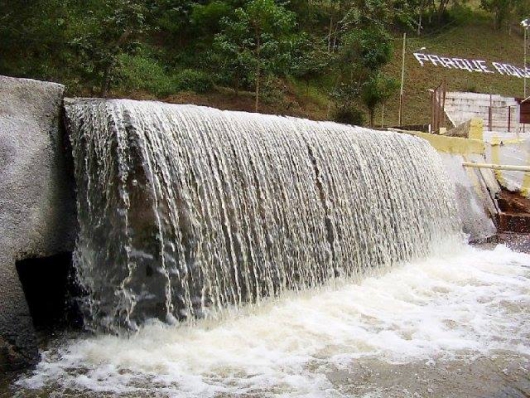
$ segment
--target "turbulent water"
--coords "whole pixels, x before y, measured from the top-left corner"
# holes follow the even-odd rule
[[[43,359],[34,372],[18,381],[14,388],[16,398],[59,397],[98,397],[220,398],[311,397],[315,398],[376,397],[384,398],[447,397],[529,397],[530,390],[530,255],[512,252],[502,245],[491,251],[458,245],[448,248],[441,245],[436,256],[400,265],[381,276],[366,278],[360,282],[326,285],[321,290],[310,289],[303,293],[289,294],[235,311],[218,321],[201,320],[195,325],[170,326],[159,322],[145,325],[130,338],[106,335],[75,339],[43,352]]]
[[[75,162],[80,230],[75,256],[81,282],[88,294],[85,310],[94,325],[113,330],[122,327],[134,329],[147,318],[155,317],[167,321],[212,317],[223,309],[277,295],[285,291],[312,288],[332,278],[351,278],[372,270],[427,255],[435,242],[457,234],[460,227],[455,216],[453,189],[447,182],[438,156],[427,142],[414,137],[323,122],[216,110],[209,108],[123,100],[79,100],[67,104],[66,111]]]

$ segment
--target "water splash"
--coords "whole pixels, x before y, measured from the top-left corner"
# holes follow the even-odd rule
[[[447,181],[437,154],[426,141],[414,137],[323,122],[236,112],[225,112],[203,107],[122,100],[80,100],[67,103],[66,110],[75,161],[80,229],[76,252],[76,260],[82,284],[90,294],[85,307],[94,324],[113,331],[123,326],[134,329],[147,318],[154,317],[168,321],[206,317],[228,307],[277,295],[284,291],[311,288],[335,277],[352,278],[371,270],[427,255],[436,242],[458,233],[459,227],[454,206],[453,189]]]
[[[457,244],[439,255],[399,266],[379,277],[369,277],[356,284],[345,281],[342,285],[313,289],[297,294],[284,294],[277,300],[266,300],[260,307],[248,306],[220,321],[200,320],[194,326],[182,325],[171,326],[151,321],[130,338],[105,335],[83,337],[64,342],[45,351],[41,362],[33,373],[18,380],[19,397],[59,396],[64,397],[212,397],[331,397],[488,396],[522,396],[527,390],[530,358],[530,255],[513,252],[501,245],[490,251]],[[499,394],[499,389],[517,380],[516,374],[505,375],[506,368],[495,364],[500,360],[520,366],[521,394]],[[392,377],[398,393],[390,393],[384,370],[389,362],[405,372]],[[478,358],[485,359],[478,380],[475,372],[460,377],[458,371],[476,367]],[[426,390],[431,384],[421,377],[426,368],[431,369],[436,392],[432,395]],[[340,372],[351,373],[351,380],[333,381]],[[372,391],[382,389],[382,394],[366,395],[347,391]],[[360,366],[372,372],[371,376],[353,371]],[[414,386],[409,393],[404,393],[408,377]]]

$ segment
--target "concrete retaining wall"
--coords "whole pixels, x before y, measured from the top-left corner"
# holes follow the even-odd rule
[[[73,250],[76,224],[74,192],[65,155],[61,125],[62,102],[64,87],[56,84],[24,79],[17,79],[0,76],[0,369],[12,368],[36,360],[37,352],[34,331],[23,291],[16,271],[16,261],[27,258],[48,256],[60,252]]]
[[[519,105],[513,97],[505,97],[494,94],[490,96],[490,94],[463,92],[446,92],[445,112],[449,120],[456,126],[467,121],[472,118],[480,118],[484,120],[484,124],[488,127],[490,119],[490,106],[491,108],[491,128],[495,130],[503,130],[508,131],[509,128],[515,131],[520,128],[519,121]]]
[[[484,161],[483,155],[471,154],[466,155],[445,153],[440,154],[449,176],[454,184],[458,210],[463,226],[463,232],[469,236],[469,240],[475,242],[482,242],[496,235],[497,230],[495,225],[492,220],[496,213],[495,203],[493,199],[500,190],[491,169],[484,169],[466,168],[462,166],[463,161],[480,163]]]
[[[525,133],[493,132],[488,131],[484,133],[484,140],[486,144],[486,159],[487,163],[521,166],[530,166],[530,139]],[[526,172],[496,170],[495,174],[500,184],[509,191],[518,192],[527,198],[530,198],[530,173]]]
[[[472,242],[484,241],[496,235],[496,227],[492,220],[497,212],[496,206],[493,199],[501,189],[492,170],[468,168],[462,166],[463,161],[481,163],[485,162],[485,143],[480,139],[473,139],[444,136],[412,131],[399,130],[400,132],[414,135],[426,139],[441,155],[447,174],[454,184],[457,204],[464,231]],[[473,136],[482,136],[474,131]]]

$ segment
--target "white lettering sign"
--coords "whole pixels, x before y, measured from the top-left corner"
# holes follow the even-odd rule
[[[530,78],[530,67],[522,68],[506,63],[492,62],[490,67],[485,60],[471,60],[460,58],[454,58],[439,56],[434,54],[414,53],[413,54],[422,67],[428,64],[435,66],[439,66],[450,69],[458,69],[470,72],[487,73],[491,74],[496,73],[503,75],[521,78]]]

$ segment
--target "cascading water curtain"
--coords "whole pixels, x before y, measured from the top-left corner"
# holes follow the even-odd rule
[[[333,277],[354,277],[368,270],[427,255],[436,243],[461,231],[455,207],[453,188],[446,178],[439,156],[426,141],[408,135],[370,130],[332,123],[246,113],[221,111],[203,107],[122,100],[73,100],[66,105],[67,122],[74,153],[80,230],[76,253],[80,282],[90,294],[84,306],[93,326],[115,331],[123,327],[134,329],[147,318],[154,317],[167,321],[204,317],[219,309],[279,294],[287,289],[301,289],[316,286]]]

